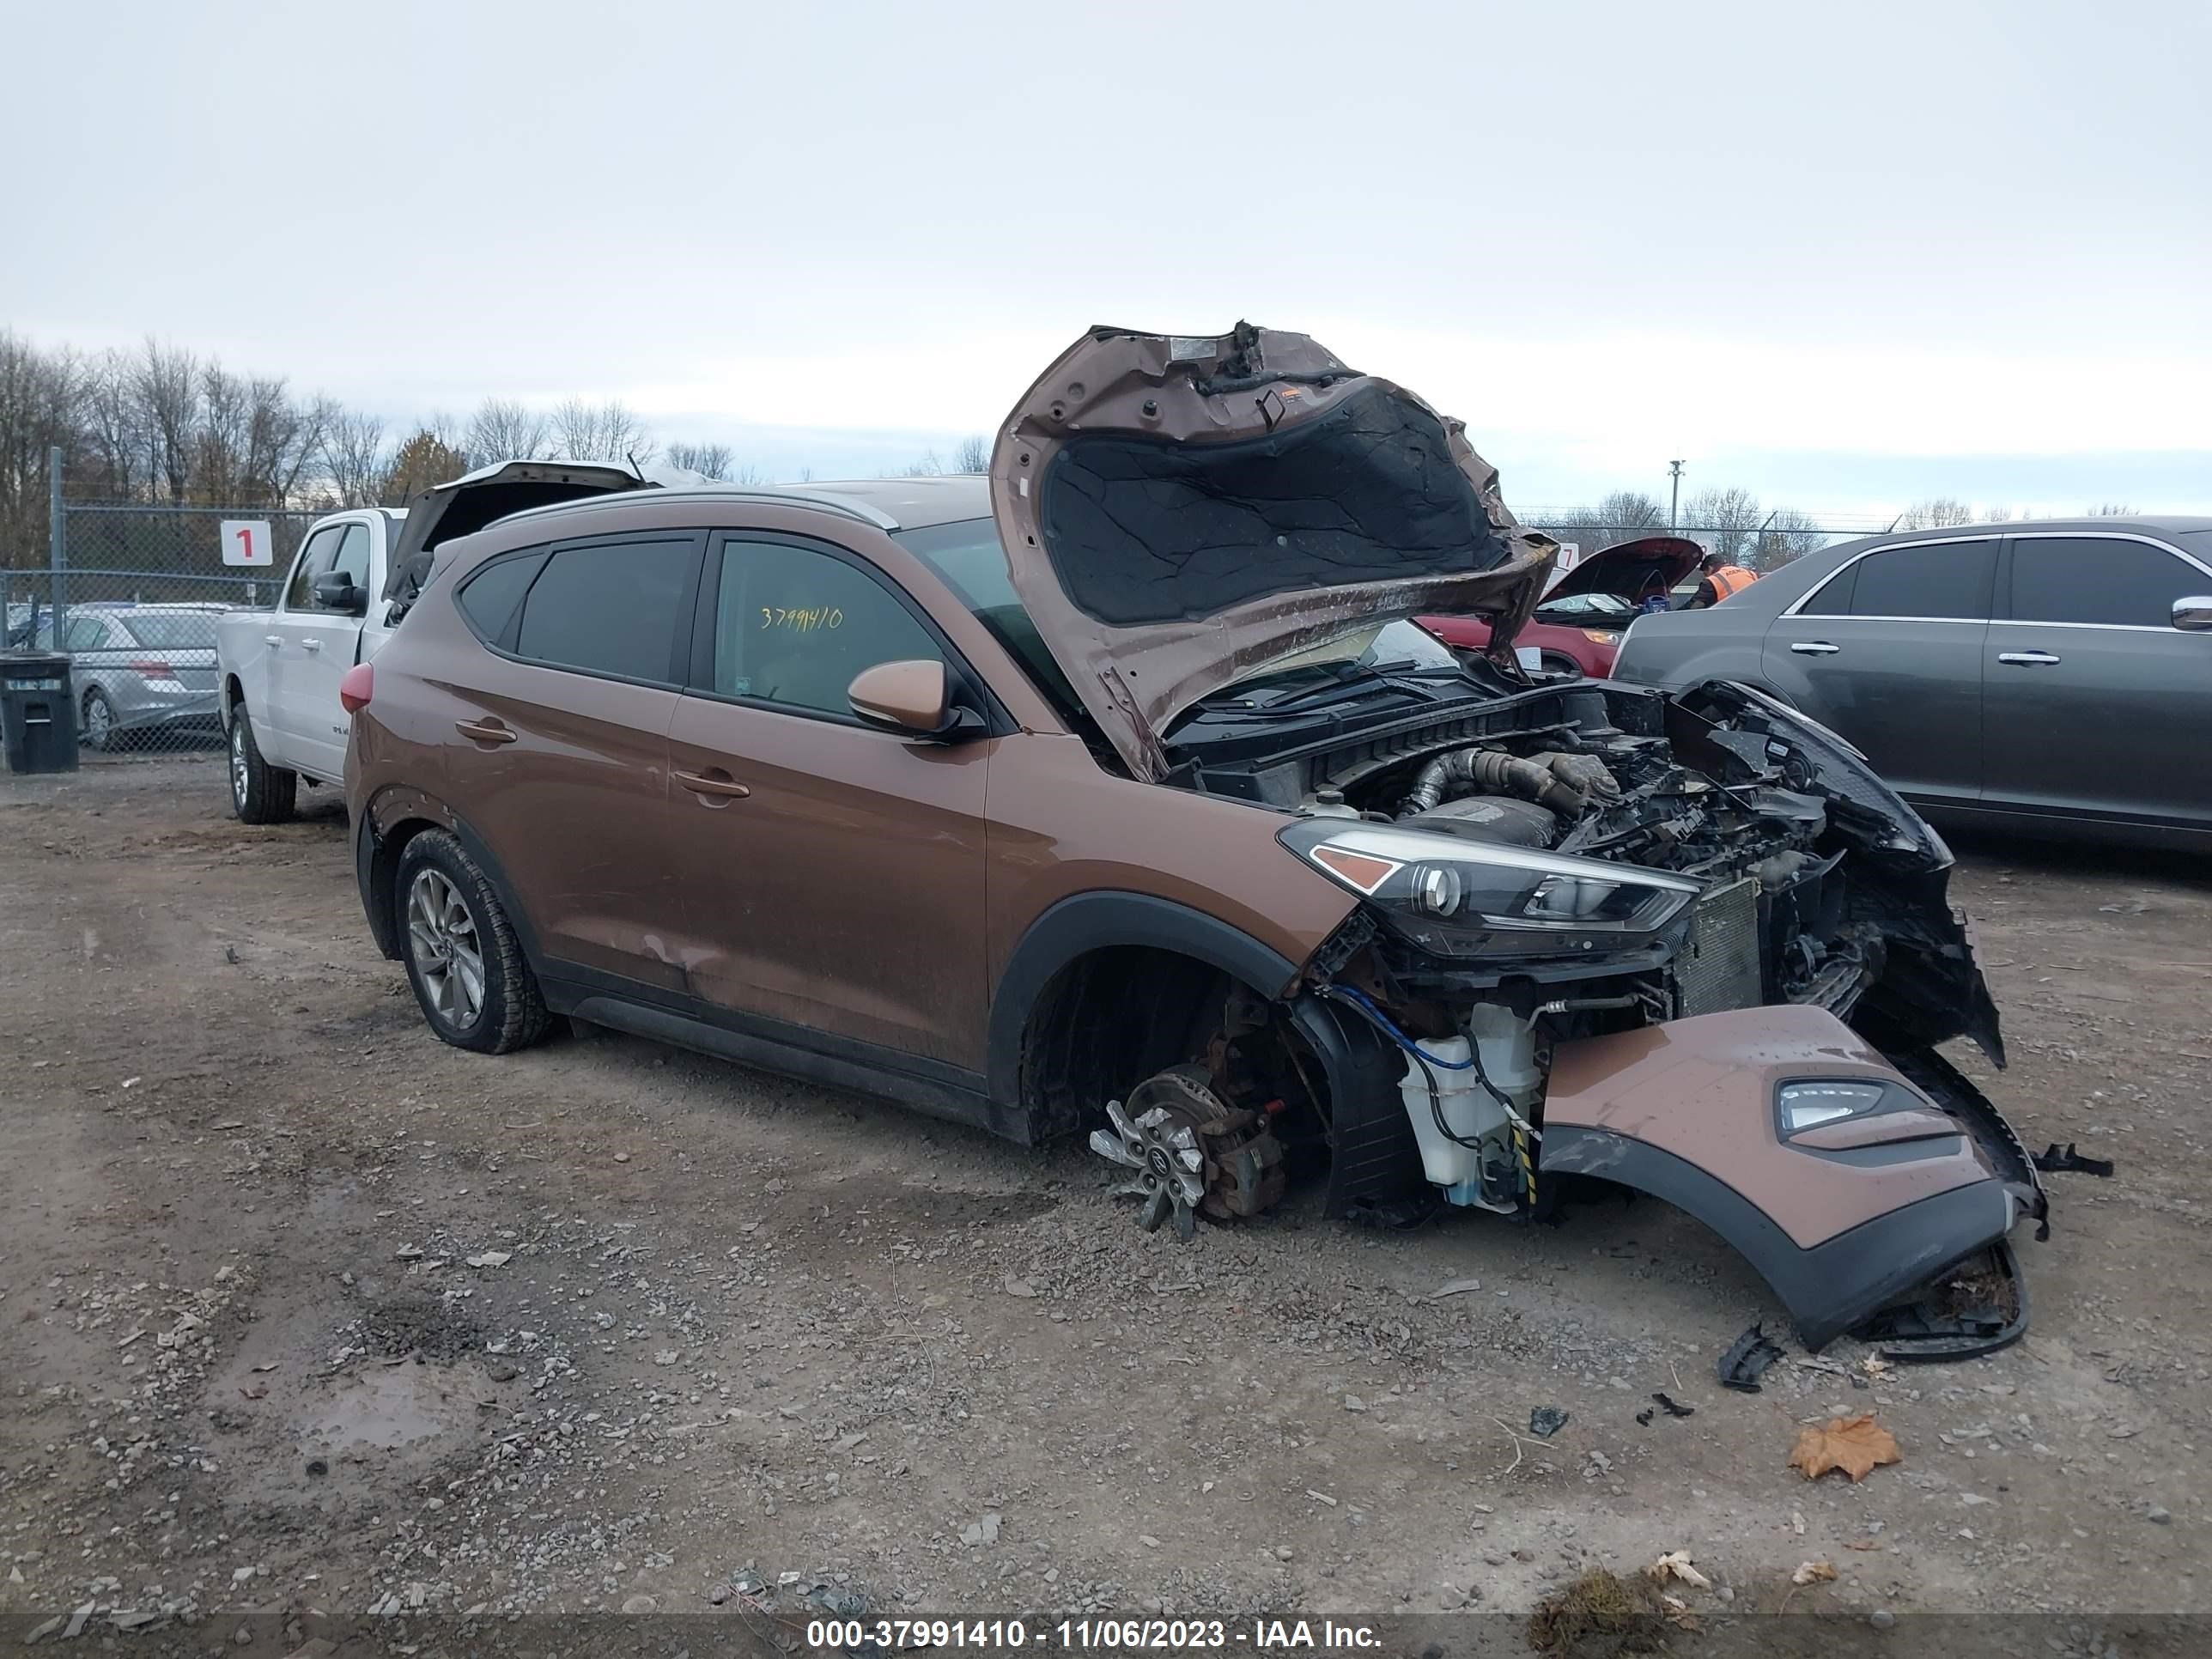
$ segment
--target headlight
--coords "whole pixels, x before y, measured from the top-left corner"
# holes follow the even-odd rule
[[[1595,643],[1610,646],[1617,644],[1622,636],[1622,632],[1600,629],[1583,629],[1584,637]]]
[[[1298,819],[1279,833],[1283,844],[1331,878],[1373,904],[1414,941],[1439,954],[1467,955],[1588,950],[1655,933],[1680,914],[1700,890],[1698,883],[1656,871],[1474,841],[1433,832],[1318,817]]]

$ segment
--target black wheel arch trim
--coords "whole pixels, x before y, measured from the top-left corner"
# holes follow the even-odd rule
[[[1581,1174],[1612,1181],[1673,1205],[1711,1229],[1747,1260],[1783,1301],[1806,1347],[1814,1352],[2008,1233],[2014,1204],[2000,1181],[1984,1180],[1915,1201],[1808,1249],[1798,1246],[1768,1213],[1717,1177],[1671,1153],[1607,1131],[1557,1124],[1543,1131],[1539,1175]]]
[[[1054,903],[1032,922],[1012,951],[991,997],[987,1036],[987,1073],[991,1098],[1010,1105],[1022,1103],[1022,1058],[1030,1020],[1047,989],[1064,969],[1091,951],[1114,947],[1140,946],[1171,951],[1216,967],[1272,998],[1287,993],[1299,965],[1237,927],[1187,905],[1133,891],[1101,889],[1072,895]]]
[[[379,829],[378,818],[386,816],[380,802],[356,815],[353,826],[356,879],[367,921],[380,951],[390,960],[402,960],[398,918],[392,905],[379,902],[379,892],[389,892],[384,877],[394,877],[404,848],[392,845],[392,836]],[[520,902],[496,856],[466,821],[426,797],[419,799],[419,810],[406,811],[404,819],[428,822],[453,834],[484,875],[514,933],[527,966],[542,978],[545,963],[529,915]]]

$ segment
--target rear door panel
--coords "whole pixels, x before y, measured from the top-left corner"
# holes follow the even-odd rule
[[[1875,550],[1849,564],[1769,627],[1761,658],[1765,678],[1784,696],[1860,747],[1883,778],[1899,791],[1936,801],[1972,802],[1983,788],[1983,649],[1996,549],[1996,538],[1976,538]]]

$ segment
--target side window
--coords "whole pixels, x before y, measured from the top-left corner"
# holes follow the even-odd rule
[[[368,586],[371,545],[370,532],[367,526],[356,523],[344,527],[330,568],[334,572],[345,574],[356,590],[365,591]]]
[[[1989,615],[1989,586],[1994,562],[1995,542],[1916,544],[1870,554],[1858,562],[1850,611],[1853,616],[1916,619],[1985,620]]]
[[[104,648],[108,645],[109,630],[105,623],[93,619],[72,618],[67,629],[65,649],[70,653],[93,652]]]
[[[306,610],[312,607],[313,579],[331,568],[343,534],[343,526],[331,526],[318,531],[309,538],[295,566],[293,575],[285,591],[283,604],[286,610]]]
[[[525,594],[545,562],[546,553],[541,551],[492,560],[465,580],[457,593],[457,604],[468,624],[489,644],[507,645],[510,625]]]
[[[554,551],[523,600],[514,649],[517,655],[544,664],[658,684],[672,684],[678,633],[690,619],[686,612],[696,544],[688,538],[569,547]]]
[[[2014,620],[2168,628],[2174,600],[2212,588],[2212,579],[2166,551],[2143,543],[2100,538],[2021,538],[2012,544],[2011,615]]]
[[[757,698],[804,711],[852,718],[847,693],[853,678],[866,669],[888,661],[942,659],[943,653],[924,628],[884,586],[854,566],[821,552],[783,544],[730,540],[720,549],[720,576],[714,641],[713,689],[722,695]]]
[[[1800,615],[1838,617],[1850,615],[1858,571],[1866,560],[1858,560],[1849,564],[1832,577],[1804,603],[1800,611]]]

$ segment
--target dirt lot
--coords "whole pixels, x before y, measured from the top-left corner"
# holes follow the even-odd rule
[[[0,1611],[14,1628],[90,1603],[100,1630],[118,1612],[234,1612],[682,1610],[733,1618],[775,1594],[874,1613],[1517,1610],[1590,1562],[1629,1570],[1686,1549],[1717,1588],[1684,1593],[1702,1609],[2212,1611],[2203,1455],[2212,1443],[2212,1280],[2205,1095],[2212,1082],[2212,881],[2197,865],[1985,844],[1965,850],[1955,894],[1976,915],[2014,1055],[2007,1074],[1957,1054],[2035,1146],[2056,1139],[2120,1161],[2116,1180],[2057,1176],[2054,1237],[2021,1246],[2035,1301],[2031,1339],[1993,1360],[1853,1380],[1855,1346],[1781,1363],[1756,1397],[1717,1389],[1714,1358],[1753,1319],[1787,1325],[1746,1266],[1661,1206],[1584,1210],[1555,1230],[1468,1217],[1407,1237],[1321,1222],[1315,1195],[1188,1246],[1138,1232],[1087,1152],[1029,1152],[858,1100],[604,1034],[489,1060],[441,1047],[362,928],[336,802],[270,830],[231,823],[213,759],[105,763],[67,780],[0,778]],[[1897,1436],[1902,1463],[1809,1486],[1785,1466],[1801,1423],[1869,1410]],[[1570,1413],[1549,1443],[1528,1436],[1535,1406]],[[1638,1425],[1654,1389],[1696,1409]],[[1841,1576],[1792,1591],[1792,1569],[1823,1559]]]

